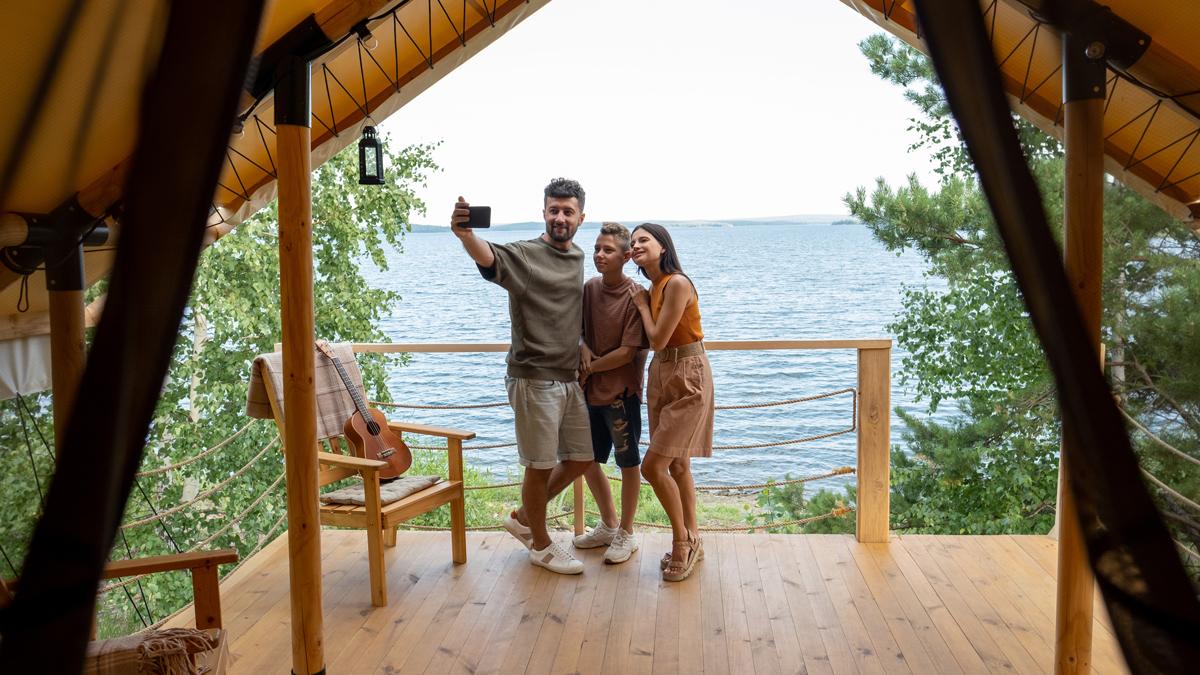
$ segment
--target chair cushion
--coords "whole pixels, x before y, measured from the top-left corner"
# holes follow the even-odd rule
[[[410,476],[406,475],[385,483],[381,483],[381,504],[389,504],[395,502],[427,488],[442,480],[441,476]],[[320,498],[321,503],[334,504],[365,505],[365,495],[364,486],[360,481],[355,484],[322,494]]]

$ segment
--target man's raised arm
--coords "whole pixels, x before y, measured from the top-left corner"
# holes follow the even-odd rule
[[[474,230],[463,226],[469,219],[469,204],[460,195],[453,211],[451,223],[451,230],[460,240],[468,254],[480,267],[489,268],[495,264],[495,257],[489,244],[484,240],[476,236]]]

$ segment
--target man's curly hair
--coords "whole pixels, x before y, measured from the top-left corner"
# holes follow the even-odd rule
[[[577,199],[581,210],[584,208],[585,198],[585,192],[581,185],[575,180],[559,177],[551,180],[549,184],[545,187],[544,194],[545,199],[553,198],[564,199],[573,197]]]

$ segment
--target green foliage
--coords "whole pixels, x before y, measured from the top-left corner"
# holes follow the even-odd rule
[[[762,525],[764,530],[785,533],[855,533],[856,520],[853,512],[808,523],[778,526],[773,523],[823,516],[840,507],[853,507],[856,503],[856,488],[851,485],[845,486],[842,493],[823,488],[810,498],[805,498],[805,483],[787,483],[763,488],[756,497],[757,510],[752,510],[746,504],[746,522],[755,525]],[[791,474],[785,474],[784,481],[791,480]]]
[[[251,217],[206,250],[202,256],[169,371],[148,437],[142,468],[146,472],[183,461],[217,445],[250,421],[244,412],[251,361],[280,341],[278,234],[274,204]],[[364,258],[386,269],[386,249],[401,249],[411,214],[425,209],[411,189],[436,168],[432,158],[433,146],[419,145],[388,153],[387,182],[381,186],[358,186],[356,147],[344,150],[314,171],[312,189],[316,335],[334,341],[384,341],[387,337],[376,327],[400,299],[398,293],[370,287],[358,268]],[[226,446],[185,467],[139,478],[126,508],[126,522],[186,504],[182,510],[154,523],[128,528],[116,542],[113,558],[148,556],[184,550],[211,539],[203,548],[235,547],[243,557],[282,532],[285,494],[282,482],[283,460],[272,421],[256,421]],[[0,501],[8,517],[0,527],[0,544],[18,567],[38,511],[26,450],[32,449],[44,482],[51,469],[43,448],[26,444],[11,401],[0,408],[0,460],[8,478]],[[133,604],[157,620],[192,599],[186,574],[155,575],[102,595],[99,635],[125,634],[142,626]],[[387,367],[403,361],[394,357],[359,360],[370,397],[390,401],[386,385]],[[49,396],[36,401],[38,425],[49,438],[51,425]]]
[[[932,151],[941,180],[935,189],[920,185],[914,176],[898,188],[879,181],[871,193],[862,187],[845,197],[852,214],[862,220],[890,251],[914,251],[928,262],[930,276],[944,282],[944,289],[904,288],[904,310],[889,327],[907,353],[900,376],[933,411],[950,401],[960,413],[946,425],[901,412],[908,452],[893,451],[892,522],[896,529],[945,534],[1047,531],[1052,523],[1056,493],[1059,431],[1054,386],[989,211],[927,58],[892,38],[876,34],[859,45],[876,75],[901,87],[921,112],[910,127],[918,136],[912,147]],[[1183,451],[1200,457],[1200,361],[1186,357],[1200,341],[1194,308],[1200,305],[1200,242],[1191,230],[1127,188],[1110,180],[1106,185],[1102,340],[1107,344],[1114,389],[1128,411],[1168,437]],[[1061,241],[1064,167],[1059,144],[1019,118],[1013,118],[1055,235]],[[1138,437],[1144,465],[1185,494],[1200,489],[1200,471]],[[1176,535],[1193,544],[1200,543],[1200,528],[1177,526]],[[1167,512],[1180,508],[1166,498],[1160,503]]]

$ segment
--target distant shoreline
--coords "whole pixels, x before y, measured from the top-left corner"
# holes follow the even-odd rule
[[[721,220],[687,220],[683,221],[657,220],[651,221],[673,228],[711,228],[761,226],[821,226],[861,224],[856,218],[843,214],[807,214],[803,215]],[[544,228],[544,223],[533,221],[492,225],[491,231],[540,230]],[[413,224],[411,231],[415,233],[446,232],[449,228],[443,225]],[[599,229],[599,222],[589,221],[583,225],[583,231]],[[646,220],[633,220],[622,223],[627,226],[632,227]]]

